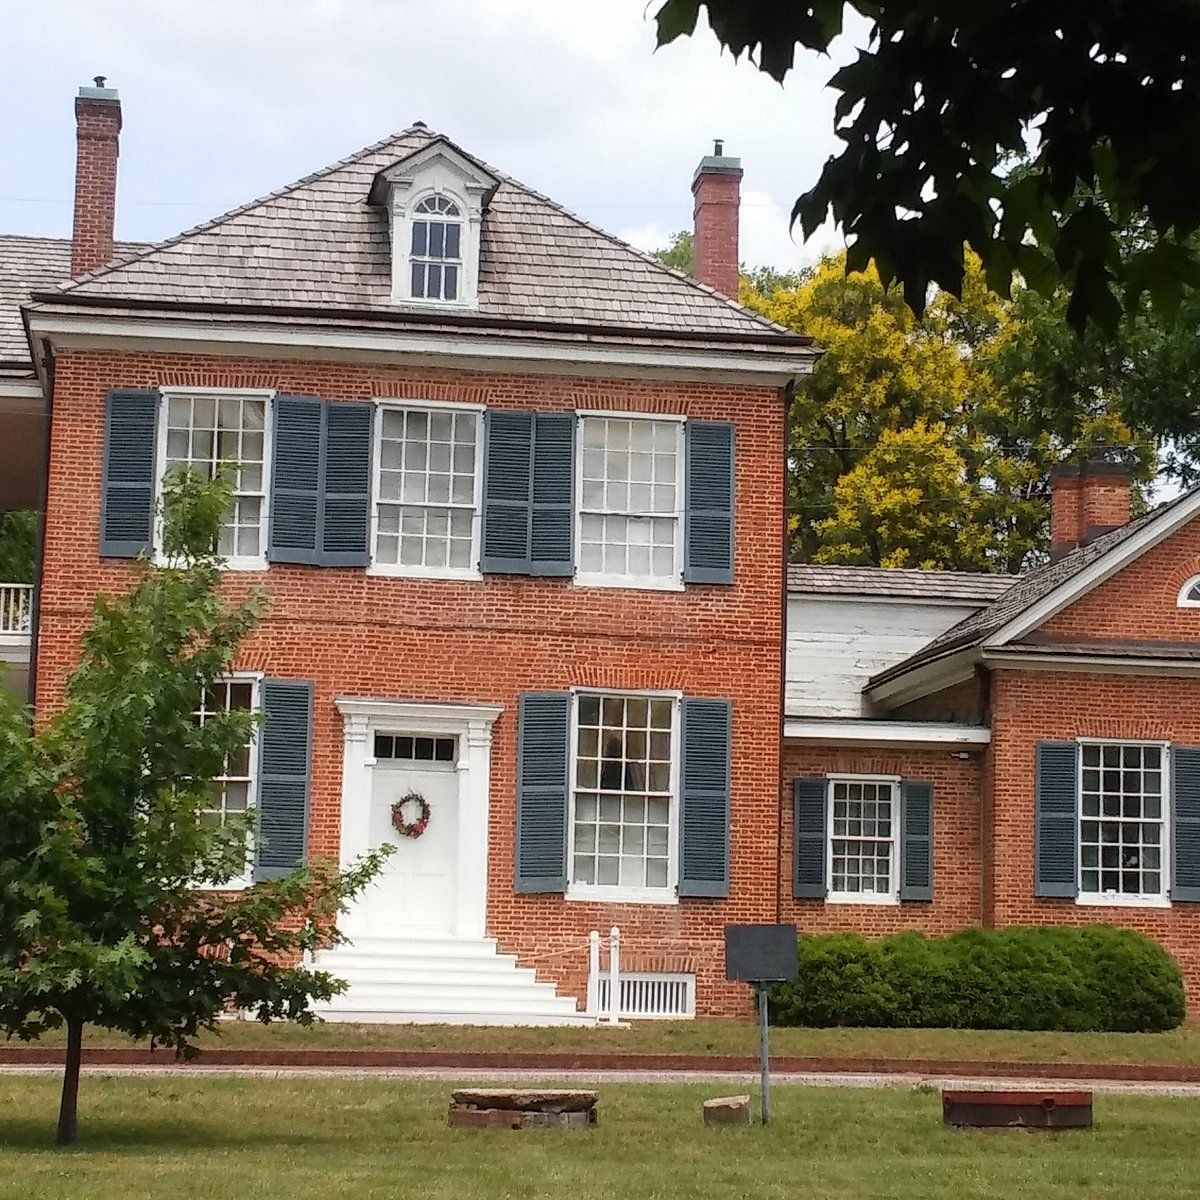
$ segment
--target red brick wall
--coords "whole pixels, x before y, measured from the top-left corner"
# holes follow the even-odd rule
[[[1200,571],[1200,521],[1194,519],[1041,626],[1038,634],[1068,641],[1115,639],[1194,642],[1200,640],[1200,608],[1177,608],[1177,595],[1184,582]]]
[[[694,206],[694,229],[693,252],[695,278],[725,295],[737,299],[740,278],[739,237],[740,195],[741,171],[701,171],[693,182]]]
[[[794,921],[803,932],[857,931],[869,936],[882,936],[907,929],[933,934],[949,933],[980,922],[980,799],[981,773],[978,755],[965,760],[953,757],[949,751],[842,749],[785,745],[782,790],[784,864],[780,902],[784,921]],[[795,899],[792,894],[793,815],[792,787],[795,779],[822,777],[831,773],[877,774],[930,781],[934,788],[934,898],[932,902],[904,902],[899,905],[832,903],[817,899]]]
[[[182,385],[265,387],[338,399],[426,397],[546,410],[595,408],[672,413],[737,422],[735,585],[689,587],[682,593],[576,588],[567,580],[493,576],[480,582],[369,577],[360,569],[321,569],[276,565],[266,573],[230,575],[230,595],[261,584],[270,590],[271,610],[244,647],[239,667],[316,681],[311,843],[315,852],[338,853],[343,729],[332,699],[344,695],[504,704],[493,747],[488,926],[504,947],[582,996],[588,930],[621,926],[627,960],[696,969],[702,1012],[727,1015],[747,1010],[746,989],[724,985],[721,944],[724,923],[773,920],[779,704],[782,637],[780,604],[782,405],[777,392],[762,388],[437,372],[429,369],[76,351],[57,358],[39,651],[38,702],[43,710],[57,702],[94,594],[124,586],[126,566],[97,559],[105,391],[112,386]],[[516,708],[521,691],[572,687],[665,688],[732,699],[734,748],[731,898],[725,901],[687,899],[676,905],[598,905],[549,896],[516,896],[512,889]]]
[[[1168,740],[1190,745],[1200,744],[1200,685],[1195,680],[1067,673],[997,671],[994,678],[992,763],[994,803],[989,817],[994,827],[996,870],[989,874],[986,903],[995,925],[1108,923],[1138,929],[1158,940],[1180,961],[1188,988],[1190,1009],[1200,1007],[1200,906],[1184,903],[1168,908],[1082,906],[1069,899],[1036,899],[1033,874],[1035,747],[1039,740],[1072,740],[1079,737]]]
[[[113,101],[80,98],[76,103],[77,147],[71,274],[79,275],[108,263],[113,255],[119,136],[121,125],[121,106]]]

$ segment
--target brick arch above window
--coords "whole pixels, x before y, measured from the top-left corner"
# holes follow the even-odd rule
[[[1177,606],[1181,608],[1200,608],[1200,574],[1192,576],[1184,582],[1178,593],[1177,600]]]

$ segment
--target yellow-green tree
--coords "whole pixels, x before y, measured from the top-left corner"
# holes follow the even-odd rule
[[[1047,475],[1055,461],[1096,444],[1129,446],[1140,478],[1153,474],[1154,444],[1135,435],[1115,413],[1112,398],[1098,393],[1081,396],[1069,411],[1045,398],[1029,374],[1027,356],[1012,351],[1025,337],[1017,306],[988,290],[977,261],[969,261],[962,299],[937,292],[918,321],[896,288],[884,288],[874,269],[846,274],[843,256],[827,257],[800,285],[764,291],[743,280],[742,301],[774,321],[812,336],[825,353],[794,399],[790,420],[792,558],[811,561],[998,571],[1019,571],[1044,550],[1048,515]]]

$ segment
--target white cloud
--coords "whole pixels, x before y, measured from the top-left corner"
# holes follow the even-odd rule
[[[821,86],[838,62],[806,55],[783,89],[746,63],[735,64],[705,29],[655,52],[651,5],[642,0],[463,0],[454,6],[435,0],[113,0],[83,6],[76,0],[29,0],[6,11],[6,104],[0,110],[0,155],[9,168],[0,180],[0,231],[68,232],[74,147],[71,99],[77,86],[102,71],[122,93],[124,112],[118,223],[121,236],[148,239],[168,235],[288,182],[421,118],[485,159],[600,225],[649,246],[690,225],[692,169],[717,135],[745,164],[743,246],[746,262],[789,266],[812,257],[789,236],[787,214],[795,195],[811,185],[836,143],[831,133],[833,95]]]

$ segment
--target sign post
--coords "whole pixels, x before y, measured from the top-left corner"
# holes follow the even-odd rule
[[[726,979],[751,983],[757,990],[760,1030],[761,1118],[764,1126],[770,1122],[769,1021],[768,1000],[770,984],[794,978],[798,972],[797,932],[795,925],[731,925],[725,927]]]

